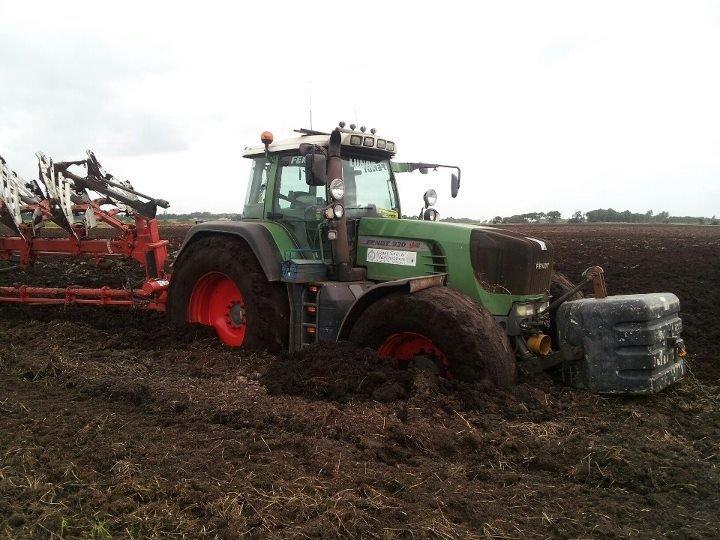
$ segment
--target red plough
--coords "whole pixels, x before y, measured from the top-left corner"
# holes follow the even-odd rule
[[[92,152],[88,151],[87,160],[55,163],[39,152],[39,179],[27,183],[6,165],[0,156],[0,221],[14,232],[15,236],[0,236],[0,259],[17,261],[22,268],[32,265],[41,256],[87,256],[97,260],[112,258],[132,258],[144,266],[146,275],[143,284],[137,289],[88,288],[76,287],[56,288],[21,286],[15,287],[0,287],[0,302],[30,304],[84,304],[106,306],[133,306],[164,311],[170,275],[165,270],[168,254],[168,241],[160,238],[156,217],[157,207],[169,208],[167,201],[153,198],[136,191],[128,181],[117,179],[103,170]],[[67,235],[62,238],[50,238],[42,234],[47,222],[53,222]],[[114,229],[115,234],[104,238],[90,237],[90,230],[99,226]],[[71,171],[71,167],[84,168],[87,175],[81,176]],[[91,193],[99,194],[99,198],[92,198]]]

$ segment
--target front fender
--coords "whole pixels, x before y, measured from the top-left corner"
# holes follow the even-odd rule
[[[384,282],[378,284],[368,289],[353,303],[343,319],[340,329],[338,333],[337,341],[347,340],[353,326],[362,314],[369,306],[383,297],[394,292],[403,291],[408,293],[412,293],[426,288],[445,285],[447,274],[434,274],[436,275],[418,277]]]

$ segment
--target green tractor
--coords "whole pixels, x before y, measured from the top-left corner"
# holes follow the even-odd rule
[[[253,161],[242,220],[199,223],[190,230],[174,265],[166,309],[175,322],[210,325],[226,345],[274,351],[294,351],[311,344],[349,340],[409,367],[427,369],[446,377],[469,381],[486,379],[500,386],[514,384],[518,373],[553,369],[565,382],[601,393],[653,393],[678,380],[684,371],[679,300],[671,293],[607,297],[600,267],[590,268],[577,288],[553,270],[553,248],[548,242],[516,232],[491,227],[438,222],[433,189],[426,193],[420,219],[402,219],[396,176],[448,166],[430,163],[395,162],[396,144],[371,130],[342,123],[330,133],[297,129],[298,136],[277,142],[268,131],[261,134],[262,145],[245,149],[244,157]],[[461,177],[459,168],[451,166],[451,196],[457,196]],[[595,298],[582,298],[580,287],[593,283]]]

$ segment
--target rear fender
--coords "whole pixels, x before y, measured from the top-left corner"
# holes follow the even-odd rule
[[[447,274],[437,274],[435,275],[404,279],[380,283],[366,290],[352,305],[345,316],[338,334],[337,341],[347,340],[353,326],[367,308],[375,302],[387,295],[396,292],[403,291],[409,293],[413,293],[431,287],[444,286],[446,281]]]
[[[183,255],[190,244],[204,237],[221,234],[240,238],[246,242],[255,255],[266,276],[269,281],[280,281],[281,275],[282,250],[294,245],[289,236],[279,225],[256,221],[209,221],[192,227],[187,234],[175,263],[176,267],[182,261]],[[273,225],[272,230],[269,225]]]

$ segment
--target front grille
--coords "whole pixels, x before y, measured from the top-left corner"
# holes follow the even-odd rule
[[[472,231],[470,240],[471,260],[476,279],[484,289],[490,292],[517,295],[543,294],[549,289],[552,270],[552,248],[551,244],[510,231],[499,229],[483,229],[479,228]]]

